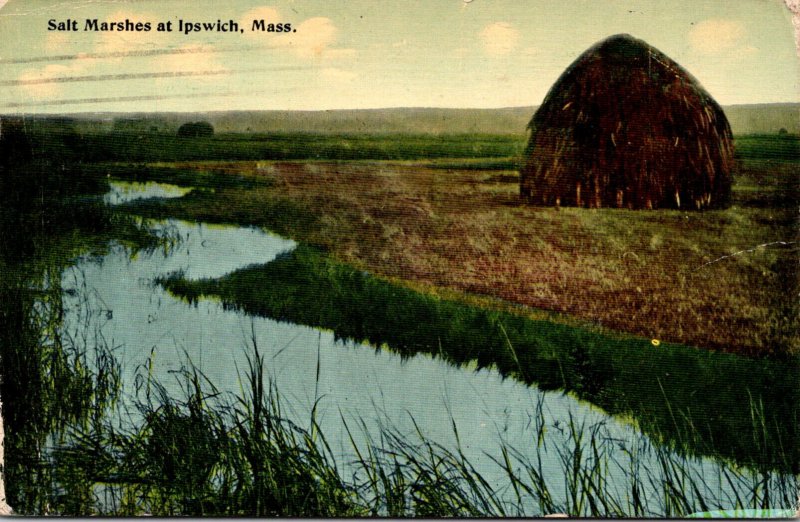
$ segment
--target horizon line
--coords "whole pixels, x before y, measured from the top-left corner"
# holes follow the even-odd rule
[[[349,108],[303,109],[221,109],[199,110],[163,110],[159,111],[137,110],[99,110],[39,112],[22,111],[16,112],[0,112],[0,116],[25,116],[86,115],[121,114],[145,114],[149,115],[170,114],[203,114],[244,112],[255,113],[263,112],[314,113],[356,111],[409,110],[448,110],[452,111],[461,110],[498,111],[520,109],[528,109],[538,107],[542,104],[535,104],[493,107],[465,107],[427,106],[421,105]],[[720,104],[722,108],[729,107],[783,105],[800,105],[800,100],[794,101],[785,101],[753,102]],[[14,108],[23,104],[11,104],[2,108]],[[130,101],[143,101],[150,97],[135,97],[138,99]],[[90,103],[90,98],[76,103]],[[229,97],[233,93],[224,93]]]

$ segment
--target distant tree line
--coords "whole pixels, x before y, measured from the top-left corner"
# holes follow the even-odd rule
[[[202,121],[198,122],[184,123],[178,130],[178,137],[208,137],[213,136],[214,132],[213,126],[207,122]]]

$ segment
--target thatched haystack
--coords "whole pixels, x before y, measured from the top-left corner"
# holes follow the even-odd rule
[[[641,40],[623,34],[610,37],[587,50],[564,72],[550,90],[529,124],[531,133],[520,178],[521,198],[532,204],[588,207],[665,208],[686,208],[697,209],[727,205],[730,199],[733,147],[730,126],[721,108],[690,74],[665,55]]]

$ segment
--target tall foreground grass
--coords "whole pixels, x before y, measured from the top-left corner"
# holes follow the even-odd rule
[[[99,198],[109,187],[104,179],[85,174],[68,151],[74,133],[60,131],[46,136],[31,136],[19,122],[5,121],[0,139],[0,396],[3,400],[4,447],[5,451],[4,473],[9,504],[24,511],[43,511],[47,506],[39,487],[50,480],[49,470],[42,461],[49,435],[67,426],[89,422],[93,413],[101,412],[112,403],[118,382],[115,362],[105,343],[94,334],[79,339],[68,339],[60,330],[64,313],[60,280],[62,271],[79,252],[102,251],[112,236],[130,244],[152,243],[149,235],[125,216],[114,216]],[[52,154],[42,154],[41,146],[49,147]]]
[[[82,296],[82,305],[87,311],[71,329],[64,329],[64,289],[62,285],[62,273],[73,257],[86,252],[102,253],[111,236],[137,249],[150,249],[167,244],[171,238],[156,238],[129,217],[111,217],[98,225],[105,230],[93,233],[82,230],[77,226],[66,234],[52,237],[47,249],[34,248],[36,255],[24,262],[0,254],[0,396],[3,400],[3,414],[5,454],[4,472],[9,504],[22,513],[47,511],[51,493],[48,489],[52,479],[52,471],[43,460],[48,447],[68,428],[92,429],[115,403],[121,386],[119,365],[112,345],[93,316],[100,314],[107,320],[106,310],[88,310],[88,291],[85,287],[67,290]],[[35,243],[43,240],[36,233],[28,237]]]
[[[681,516],[698,511],[740,508],[787,508],[793,506],[799,486],[798,475],[763,473],[718,461],[712,462],[679,455],[642,437],[631,440],[614,439],[604,422],[590,425],[571,417],[567,423],[550,422],[541,402],[532,405],[531,446],[537,448],[534,458],[504,443],[498,434],[498,454],[490,456],[506,478],[502,483],[490,483],[465,455],[454,423],[455,448],[447,448],[427,438],[420,426],[412,439],[387,423],[376,435],[363,419],[344,419],[352,443],[349,455],[334,455],[312,411],[306,427],[285,419],[278,388],[265,381],[265,361],[254,339],[239,396],[222,395],[190,362],[175,375],[183,390],[181,396],[170,395],[145,366],[138,375],[136,411],[127,417],[112,416],[91,425],[72,425],[64,440],[45,456],[53,486],[44,512],[80,515],[196,515],[373,516],[536,516],[560,511],[575,516]],[[555,468],[543,465],[545,452],[557,455]],[[357,430],[367,434],[367,442],[357,443]],[[548,431],[559,435],[544,437]]]

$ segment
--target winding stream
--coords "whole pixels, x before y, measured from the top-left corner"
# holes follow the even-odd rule
[[[563,496],[565,487],[557,451],[552,451],[567,438],[563,429],[571,420],[589,426],[604,423],[603,436],[632,449],[647,439],[628,424],[621,423],[589,405],[558,392],[545,392],[502,377],[495,371],[454,367],[430,356],[420,355],[404,360],[392,352],[357,343],[336,341],[332,332],[255,317],[223,308],[221,303],[206,298],[193,305],[173,297],[153,282],[158,277],[180,270],[190,279],[218,277],[249,264],[266,263],[295,246],[294,242],[259,229],[212,225],[169,220],[154,224],[156,229],[180,239],[173,248],[135,254],[120,245],[113,246],[102,259],[83,257],[62,274],[62,284],[65,291],[65,331],[73,335],[90,335],[114,345],[123,370],[123,390],[133,395],[135,374],[152,356],[154,377],[178,394],[179,388],[172,372],[185,364],[187,356],[221,391],[240,393],[240,376],[247,368],[246,353],[254,335],[265,358],[268,374],[279,391],[285,415],[302,427],[308,427],[311,409],[318,399],[317,419],[347,478],[353,451],[342,419],[352,428],[360,444],[367,438],[358,421],[363,419],[372,439],[377,441],[381,425],[390,425],[414,439],[412,417],[426,437],[454,450],[456,446],[453,424],[457,426],[463,452],[490,483],[500,485],[509,483],[503,472],[487,455],[499,458],[501,441],[535,461],[539,451],[544,471],[552,470],[551,493]],[[186,192],[176,187],[114,182],[109,202],[118,203],[138,197],[176,197]],[[690,461],[709,489],[724,498],[730,491],[720,477],[716,464],[700,459]],[[535,416],[539,402],[548,427],[541,447],[536,441]],[[621,477],[630,460],[622,450],[613,456],[622,468],[610,471],[610,477]],[[655,457],[649,454],[642,462],[655,468]],[[651,488],[654,504],[660,492]]]

